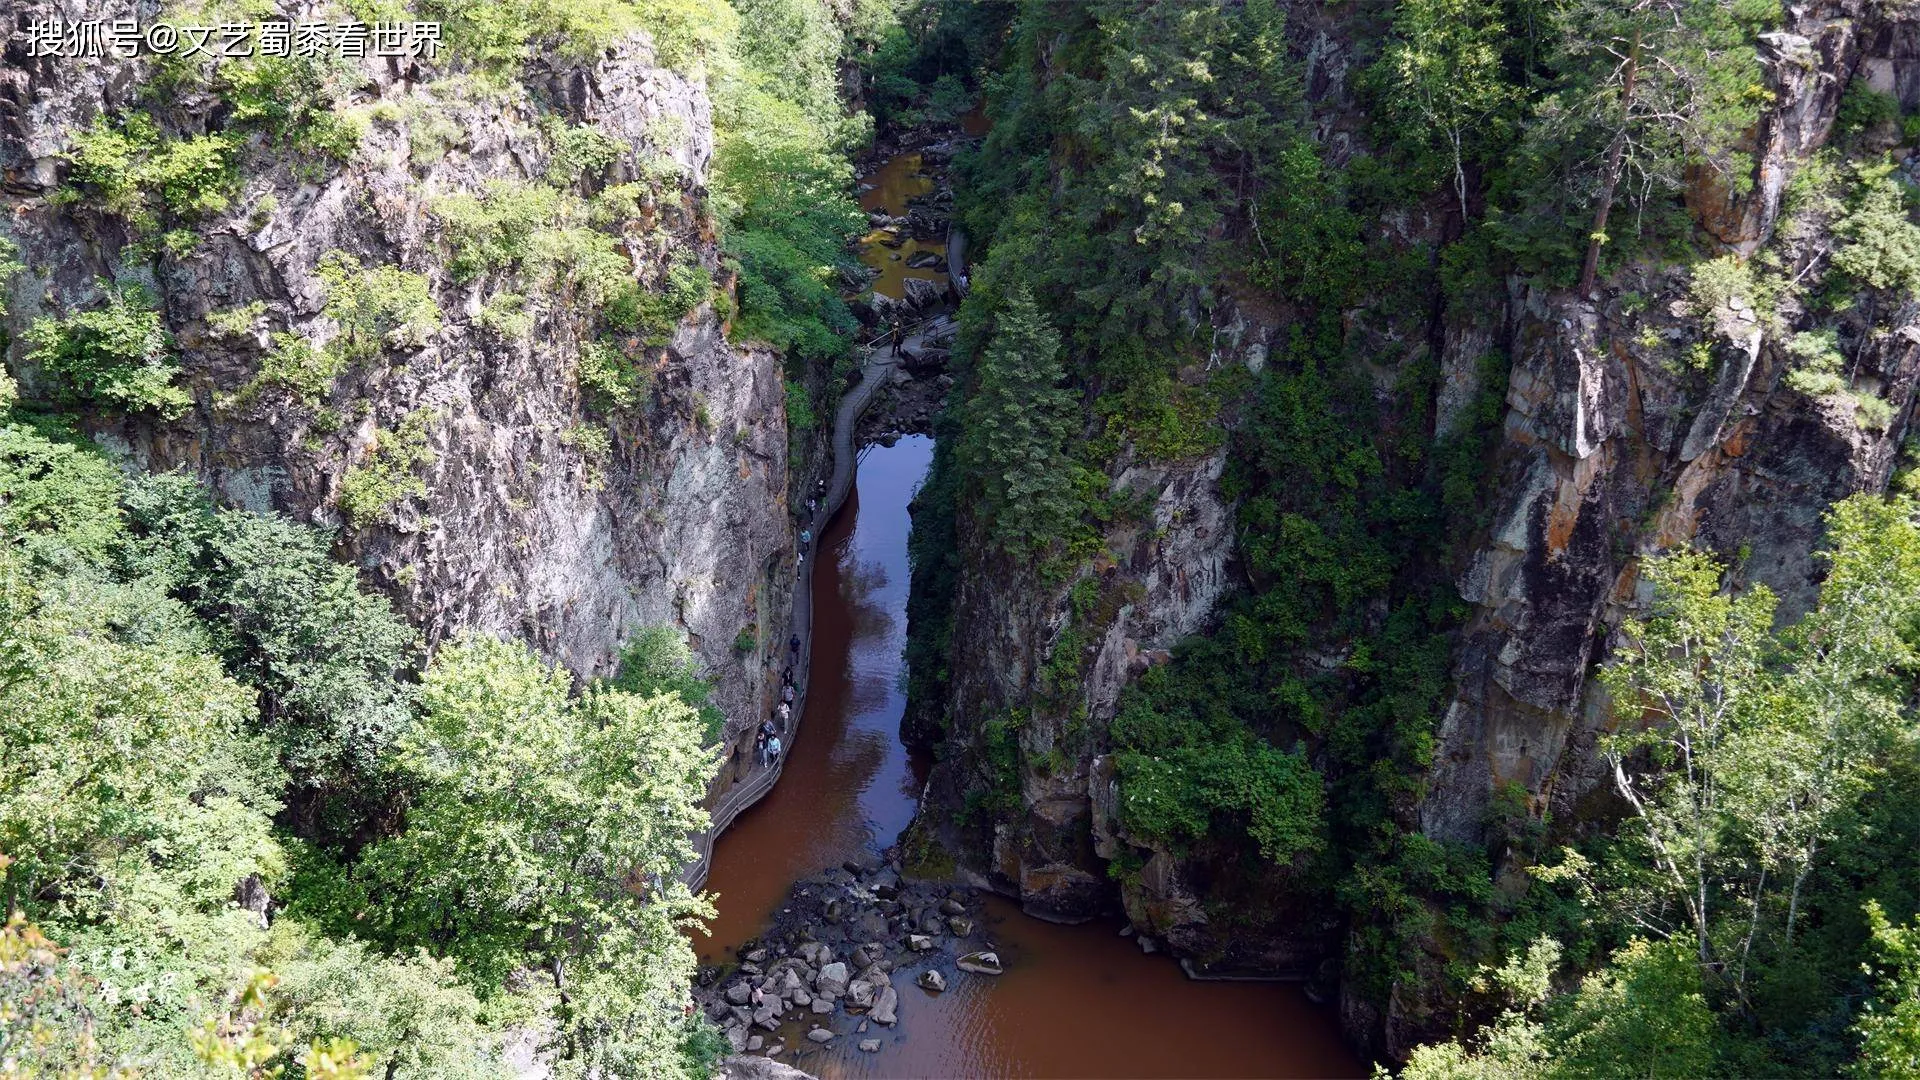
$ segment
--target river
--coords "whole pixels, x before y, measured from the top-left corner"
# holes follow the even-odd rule
[[[912,986],[912,966],[895,971],[895,985],[902,987],[898,1027],[870,1031],[882,1043],[878,1053],[860,1052],[849,1037],[821,1047],[790,1035],[781,1059],[827,1080],[858,1077],[1360,1076],[1365,1070],[1341,1042],[1333,1013],[1308,1002],[1297,983],[1193,982],[1168,956],[1143,954],[1116,919],[1065,927],[1025,917],[1008,901],[992,900],[985,924],[1008,970],[998,978],[952,973],[950,990],[934,996]],[[821,536],[813,582],[813,645],[805,716],[779,784],[717,840],[707,890],[717,897],[711,938],[695,939],[704,963],[732,962],[742,944],[764,932],[795,882],[892,844],[912,818],[928,765],[900,742],[910,500],[932,460],[931,439],[912,436],[863,449],[849,501]],[[889,162],[877,191],[902,202],[871,200],[871,207],[904,214],[903,189],[923,193],[916,156]],[[868,249],[871,264],[899,267],[877,243]]]

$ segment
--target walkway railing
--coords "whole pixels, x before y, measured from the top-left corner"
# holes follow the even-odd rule
[[[831,443],[833,467],[826,496],[808,525],[814,534],[813,561],[804,561],[796,583],[789,639],[797,636],[802,644],[794,665],[796,694],[780,757],[769,767],[756,760],[750,763],[748,776],[737,780],[723,792],[710,811],[711,827],[693,839],[697,859],[688,866],[682,877],[696,891],[703,886],[710,871],[713,848],[718,837],[746,810],[771,791],[792,754],[805,708],[811,655],[812,575],[822,549],[821,536],[852,490],[856,461],[852,446],[859,420],[900,359],[895,349],[872,353],[862,369],[861,382],[844,394],[836,411]],[[915,324],[915,333],[903,340],[903,346],[912,342],[933,317]],[[890,332],[862,347],[866,349],[892,336]],[[784,656],[788,649],[783,640],[775,644]]]

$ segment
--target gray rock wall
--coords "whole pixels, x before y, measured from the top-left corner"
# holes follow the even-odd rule
[[[11,282],[7,361],[30,395],[40,386],[19,338],[36,315],[90,303],[98,279],[146,281],[159,296],[196,405],[178,421],[94,415],[88,430],[140,468],[193,470],[230,502],[337,527],[343,476],[368,460],[376,431],[428,409],[426,495],[402,503],[385,524],[341,529],[338,546],[436,642],[462,629],[521,636],[583,676],[608,673],[622,641],[641,626],[680,627],[718,683],[717,701],[743,729],[769,704],[759,652],[736,653],[735,636],[750,628],[772,649],[790,607],[787,434],[779,359],[763,348],[728,344],[711,304],[690,312],[663,347],[644,351],[654,379],[651,402],[614,422],[606,460],[594,460],[578,433],[605,421],[586,411],[575,375],[579,346],[591,330],[586,313],[562,296],[530,296],[531,333],[506,338],[480,325],[482,305],[512,284],[492,275],[455,282],[431,200],[503,180],[539,180],[550,152],[541,117],[594,124],[621,149],[606,182],[677,171],[679,178],[619,227],[619,248],[641,281],[655,281],[675,258],[718,268],[703,188],[715,138],[704,87],[656,64],[643,34],[589,63],[536,59],[518,83],[497,91],[415,62],[369,58],[350,106],[370,119],[363,143],[348,163],[320,163],[255,137],[243,158],[244,187],[230,210],[205,223],[201,243],[187,254],[129,258],[127,229],[112,217],[55,199],[66,173],[60,154],[95,115],[135,106],[143,74],[132,60],[27,59],[23,34],[14,34],[0,78],[0,233],[18,244],[29,270]],[[292,330],[323,340],[336,330],[322,312],[321,256],[335,249],[425,275],[445,323],[429,341],[344,370],[328,403],[340,422],[272,392],[239,407],[227,401],[257,371],[271,331]],[[197,134],[215,102],[196,91],[143,106],[171,131]],[[238,341],[211,332],[207,316],[259,301],[266,312]],[[38,0],[11,5],[9,23],[53,15],[55,5]],[[111,17],[104,0],[59,5],[65,18]]]

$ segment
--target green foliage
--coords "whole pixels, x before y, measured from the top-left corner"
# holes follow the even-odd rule
[[[1845,359],[1839,352],[1836,332],[1830,330],[1797,333],[1785,343],[1784,348],[1795,363],[1783,378],[1788,386],[1812,398],[1845,393],[1848,385],[1840,372]]]
[[[502,83],[511,80],[536,48],[553,48],[576,60],[591,60],[628,33],[643,29],[651,36],[658,58],[669,67],[695,76],[722,57],[738,23],[731,5],[701,0],[424,0],[414,6],[420,18],[441,20],[449,53],[487,72]]]
[[[130,482],[123,500],[133,538],[123,559],[146,579],[163,582],[198,614],[227,670],[260,693],[260,730],[274,746],[295,787],[349,789],[374,785],[382,758],[410,722],[406,687],[397,678],[408,664],[415,635],[383,598],[361,592],[353,567],[334,562],[328,555],[329,536],[279,516],[215,510],[197,483],[177,473]]]
[[[737,335],[762,339],[810,362],[831,361],[847,353],[856,325],[840,294],[838,271],[854,265],[847,242],[865,228],[865,218],[850,196],[852,173],[842,153],[860,138],[860,130],[846,117],[837,99],[838,57],[844,38],[821,5],[804,0],[755,0],[742,10],[739,69],[716,85],[715,120],[718,137],[711,186],[726,256],[739,273]]]
[[[1897,127],[1900,117],[1900,101],[1892,95],[1872,88],[1865,80],[1856,78],[1849,82],[1841,100],[1834,127],[1840,137],[1851,142],[1858,142],[1888,126]]]
[[[1386,117],[1399,140],[1420,155],[1439,153],[1451,167],[1453,184],[1463,219],[1469,213],[1466,163],[1501,145],[1509,129],[1507,111],[1518,95],[1505,76],[1501,46],[1505,28],[1500,5],[1486,0],[1411,0],[1395,9],[1396,40],[1387,48],[1371,75],[1382,85]]]
[[[329,348],[341,364],[364,362],[378,358],[388,347],[417,348],[442,328],[441,314],[424,277],[387,264],[364,268],[354,256],[335,250],[323,256],[317,268],[326,292],[325,313],[339,329]]]
[[[1171,844],[1180,851],[1204,842],[1218,842],[1242,832],[1254,840],[1265,857],[1284,865],[1325,846],[1322,779],[1297,749],[1286,753],[1262,741],[1235,716],[1227,701],[1169,677],[1166,668],[1155,668],[1137,681],[1111,728],[1121,792],[1121,821],[1134,835]]]
[[[403,746],[401,759],[413,797],[406,832],[369,850],[355,872],[376,900],[368,922],[394,944],[420,944],[457,961],[459,972],[478,987],[489,988],[531,958],[564,982],[568,996],[556,1007],[557,1040],[572,1068],[628,1075],[680,1074],[682,1046],[681,1008],[695,961],[683,927],[712,910],[679,881],[679,870],[693,855],[686,835],[708,824],[699,804],[717,761],[702,745],[699,714],[669,694],[648,697],[604,687],[570,698],[568,677],[517,645],[469,636],[443,646],[422,680],[422,724]]]
[[[561,207],[561,194],[548,186],[498,179],[488,181],[481,196],[462,191],[434,198],[430,204],[433,214],[440,220],[454,255],[447,266],[456,281],[469,281],[485,272],[520,262],[532,253],[533,234],[555,221]]]
[[[29,361],[37,363],[73,397],[128,412],[151,410],[169,419],[181,415],[193,403],[190,394],[172,383],[180,371],[172,352],[172,341],[148,292],[136,286],[119,288],[103,284],[104,305],[58,318],[37,317],[27,335]]]
[[[812,403],[812,396],[803,382],[787,382],[785,393],[785,410],[789,432],[807,432],[813,430],[818,424],[818,418]]]
[[[1071,431],[1074,402],[1071,392],[1057,387],[1064,375],[1059,361],[1060,339],[1024,290],[1007,295],[993,340],[979,361],[980,382],[964,406],[964,435],[956,451],[957,464],[981,484],[975,515],[999,546],[1015,556],[1038,552],[1067,532],[1078,513],[1070,486],[1075,478],[1064,445]]]
[[[1564,1078],[1630,1076],[1681,1079],[1715,1074],[1718,1034],[1714,1016],[1701,991],[1699,973],[1683,949],[1635,940],[1613,955],[1610,967],[1584,980],[1577,991],[1551,1003],[1544,1021],[1532,1019],[1545,995],[1502,1015],[1471,1049],[1457,1040],[1416,1049],[1401,1075],[1409,1080],[1466,1080],[1470,1078]]]
[[[717,743],[726,717],[712,701],[713,683],[700,673],[698,662],[683,637],[670,627],[647,627],[638,631],[622,650],[617,674],[608,684],[612,689],[648,698],[669,694],[697,713],[704,725],[707,744]]]
[[[1844,243],[1833,253],[1833,267],[1860,287],[1912,293],[1920,289],[1920,228],[1909,219],[1907,188],[1890,176],[1893,166],[1886,164],[1861,169],[1859,191],[1846,215],[1835,225],[1834,234]]]
[[[550,116],[544,126],[552,147],[546,173],[549,182],[560,188],[569,188],[583,178],[597,177],[620,156],[622,149],[619,143],[590,125],[567,125]]]
[[[1878,901],[1869,901],[1866,912],[1873,939],[1873,957],[1865,969],[1874,979],[1874,998],[1863,1006],[1856,1028],[1862,1047],[1855,1069],[1856,1076],[1909,1079],[1920,1076],[1920,925],[1896,926],[1889,921]]]
[[[19,259],[20,251],[18,246],[13,240],[0,236],[0,318],[4,318],[9,312],[9,293],[13,278],[28,267]]]
[[[583,396],[596,408],[605,413],[619,413],[644,403],[651,395],[652,375],[629,358],[616,346],[602,341],[582,343],[577,364],[577,377]]]
[[[484,1008],[470,987],[459,981],[453,961],[436,959],[422,951],[387,957],[354,938],[330,939],[297,920],[281,918],[258,959],[279,976],[269,1015],[280,1021],[297,1045],[350,1038],[377,1071],[398,1077],[480,1080],[508,1075],[498,1058],[500,1036],[486,1026]]]
[[[425,495],[428,488],[415,469],[435,461],[435,454],[427,445],[427,428],[436,420],[432,410],[416,410],[408,415],[397,429],[378,429],[365,459],[349,469],[342,479],[338,505],[350,523],[359,528],[365,528],[387,521],[392,510],[400,501]]]
[[[279,146],[344,161],[351,157],[364,134],[364,122],[343,108],[343,103],[362,78],[351,62],[330,52],[320,56],[249,56],[222,60],[214,73],[214,87],[231,109],[229,120],[236,128],[261,130]]]
[[[148,231],[169,223],[188,223],[226,210],[238,180],[233,161],[239,144],[225,133],[178,139],[164,137],[150,117],[134,111],[115,121],[99,116],[89,128],[74,134],[72,147],[66,153],[76,194],[96,199],[104,210],[124,219],[137,230]]]

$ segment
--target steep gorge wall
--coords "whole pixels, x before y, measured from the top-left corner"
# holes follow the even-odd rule
[[[1689,542],[1733,559],[1739,580],[1769,584],[1797,611],[1813,597],[1824,509],[1849,493],[1885,489],[1908,429],[1920,378],[1920,303],[1880,312],[1875,336],[1855,312],[1842,336],[1863,335],[1858,384],[1893,406],[1884,431],[1861,426],[1849,401],[1805,396],[1783,385],[1786,339],[1803,312],[1783,309],[1774,328],[1750,309],[1717,311],[1707,333],[1689,307],[1686,268],[1633,265],[1588,300],[1517,278],[1505,282],[1506,302],[1486,310],[1415,313],[1382,329],[1362,352],[1379,386],[1432,353],[1440,368],[1432,436],[1446,438],[1480,388],[1482,356],[1502,352],[1510,361],[1482,532],[1425,555],[1470,608],[1453,646],[1453,690],[1439,722],[1433,764],[1407,822],[1433,839],[1483,844],[1496,789],[1518,783],[1534,813],[1568,825],[1600,811],[1594,742],[1609,713],[1591,679],[1621,618],[1647,599],[1634,574],[1640,557]],[[1121,690],[1183,635],[1213,630],[1215,602],[1242,581],[1234,547],[1235,513],[1216,485],[1225,458],[1143,467],[1115,461],[1109,477],[1152,495],[1153,530],[1105,537],[1116,558],[1082,572],[1100,585],[1090,618],[1072,619],[1071,582],[1048,583],[966,541],[955,599],[947,721],[958,753],[937,771],[927,827],[944,834],[967,864],[1039,915],[1082,918],[1118,901],[1141,930],[1222,967],[1305,974],[1342,950],[1337,912],[1279,872],[1253,882],[1221,880],[1216,871],[1124,834],[1105,734]],[[1739,196],[1697,176],[1686,199],[1707,238],[1742,256],[1768,249],[1795,273],[1830,256],[1832,222],[1815,215],[1783,223],[1782,195],[1795,170],[1830,138],[1844,89],[1854,77],[1920,106],[1920,21],[1898,6],[1831,0],[1789,7],[1786,26],[1761,38],[1770,102],[1752,135],[1756,183]],[[1362,114],[1347,77],[1356,62],[1337,15],[1294,4],[1289,27],[1327,160],[1337,165],[1361,151]],[[994,721],[1017,714],[1019,809],[971,832],[945,823],[992,772]],[[1352,1035],[1399,1057],[1426,1029],[1432,1003],[1399,990],[1386,1006],[1349,994],[1343,1011]],[[1250,301],[1215,313],[1216,362],[1258,368],[1289,315]],[[1440,204],[1379,227],[1431,242],[1444,237],[1446,209]],[[1691,343],[1711,339],[1715,364],[1706,377],[1674,361]],[[1071,690],[1046,682],[1063,648],[1073,649]],[[1436,982],[1446,958],[1439,944],[1414,963]],[[1106,871],[1118,859],[1131,868],[1116,885]],[[1094,628],[1086,638],[1061,632],[1074,622]]]
[[[521,636],[583,676],[609,673],[622,641],[642,626],[679,627],[717,682],[716,703],[743,729],[768,706],[761,648],[736,650],[736,636],[772,640],[790,608],[787,435],[779,358],[762,348],[729,344],[713,305],[701,303],[641,358],[652,380],[648,400],[609,419],[588,411],[575,369],[591,320],[564,296],[534,298],[527,332],[507,335],[482,325],[482,305],[513,284],[490,276],[456,281],[431,200],[500,181],[539,181],[553,151],[543,117],[592,126],[615,142],[617,156],[598,184],[671,174],[667,189],[611,228],[637,279],[655,283],[674,260],[719,269],[703,188],[715,138],[705,86],[659,64],[641,34],[587,63],[540,57],[500,89],[414,59],[367,58],[346,106],[371,119],[358,148],[345,163],[319,162],[255,135],[242,152],[242,186],[230,209],[199,225],[200,242],[184,254],[134,254],[134,237],[119,219],[60,199],[72,137],[100,114],[141,107],[170,132],[200,134],[221,106],[203,89],[155,102],[140,98],[149,61],[27,56],[24,29],[32,18],[114,18],[113,4],[12,4],[5,70],[0,76],[0,234],[17,244],[27,269],[11,281],[6,356],[28,399],[46,392],[21,339],[36,317],[86,306],[99,298],[98,281],[145,283],[158,298],[195,404],[176,421],[92,413],[86,430],[139,468],[192,470],[231,503],[340,527],[342,479],[373,456],[376,434],[422,414],[431,461],[418,467],[426,494],[405,500],[378,524],[342,527],[337,545],[436,642],[462,629]],[[330,250],[423,274],[445,325],[426,341],[344,369],[320,410],[271,392],[236,406],[231,397],[255,375],[275,330],[328,336],[320,262]],[[265,311],[243,335],[216,334],[208,318],[259,301]],[[581,433],[597,426],[612,436],[604,456]]]

